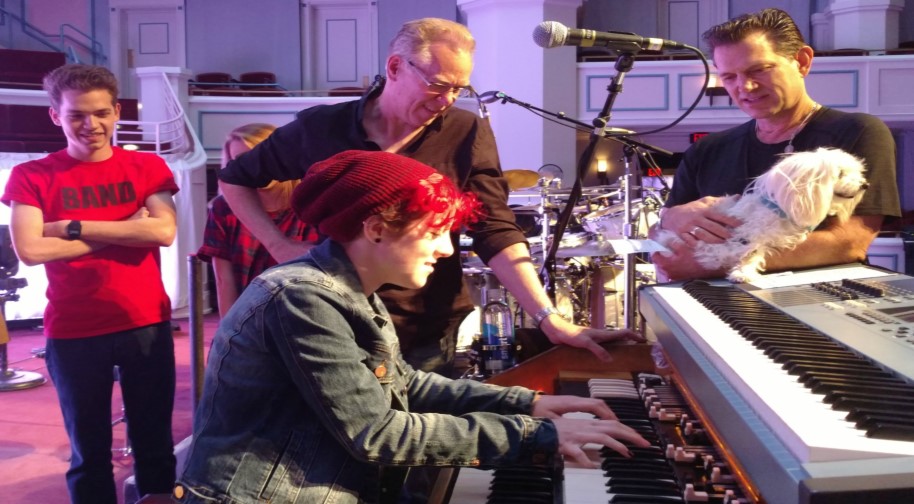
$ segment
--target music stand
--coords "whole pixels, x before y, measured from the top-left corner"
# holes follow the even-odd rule
[[[5,304],[9,301],[17,301],[19,297],[15,290],[27,286],[27,280],[20,278],[13,278],[18,271],[19,261],[12,248],[8,226],[0,224],[0,391],[22,390],[37,387],[47,382],[42,374],[30,371],[14,370],[8,369],[8,362],[7,345],[10,340],[5,315]]]

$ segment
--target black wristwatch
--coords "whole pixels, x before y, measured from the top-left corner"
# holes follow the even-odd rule
[[[67,236],[69,240],[79,239],[81,235],[81,221],[77,220],[71,220],[66,229],[67,231]]]

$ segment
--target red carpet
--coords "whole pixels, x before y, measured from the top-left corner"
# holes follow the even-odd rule
[[[68,467],[69,446],[53,385],[48,377],[44,359],[33,357],[30,350],[44,346],[44,338],[39,329],[15,329],[10,331],[10,342],[7,350],[10,369],[37,372],[47,379],[47,383],[31,389],[0,392],[0,488],[0,502],[7,504],[65,504],[69,502],[64,475]],[[176,443],[191,434],[192,425],[191,382],[189,323],[186,319],[176,321],[182,329],[175,332],[177,383],[173,423],[173,435]],[[114,474],[120,499],[123,503],[123,481],[132,474],[132,458],[113,452]],[[218,323],[218,317],[214,314],[205,316],[204,329],[204,349],[208,350],[212,336]],[[123,448],[125,443],[125,425],[121,423],[114,427],[114,448]],[[121,402],[118,388],[116,384],[112,406],[112,420],[121,417]]]

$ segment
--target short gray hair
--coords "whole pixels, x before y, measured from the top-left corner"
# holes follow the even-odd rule
[[[431,57],[428,49],[431,44],[438,43],[444,44],[455,51],[465,51],[471,54],[475,51],[475,41],[468,29],[463,25],[449,20],[437,18],[423,18],[405,22],[389,45],[389,55],[398,55],[402,57],[416,59],[419,63],[426,64],[430,62]]]

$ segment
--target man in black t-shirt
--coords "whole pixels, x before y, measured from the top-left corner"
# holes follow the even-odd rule
[[[783,153],[813,150],[818,147],[840,148],[865,160],[870,186],[850,220],[842,224],[830,217],[793,250],[780,252],[768,258],[766,268],[770,271],[848,263],[865,260],[868,247],[879,231],[885,218],[901,216],[895,171],[895,146],[890,131],[882,121],[872,115],[837,111],[816,103],[807,93],[804,79],[810,73],[814,50],[806,44],[792,19],[781,9],[766,9],[756,13],[744,15],[710,29],[702,36],[709,45],[721,81],[736,104],[753,119],[739,126],[707,136],[687,150],[675,176],[671,194],[652,233],[662,228],[677,233],[683,241],[672,246],[672,257],[655,253],[652,258],[660,280],[680,280],[723,276],[725,272],[705,270],[693,260],[692,252],[697,242],[723,243],[740,221],[714,210],[722,196],[741,193],[752,179],[767,171]]]

